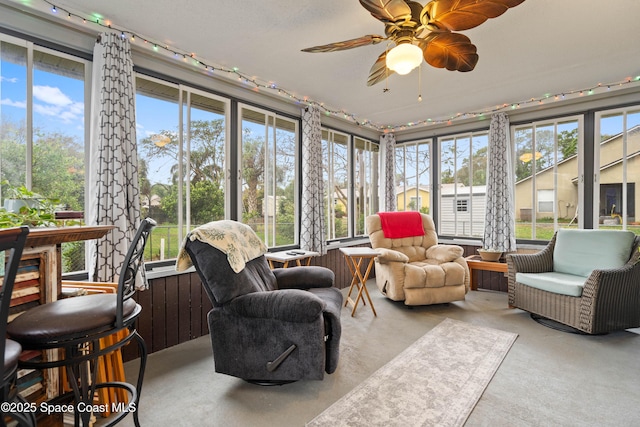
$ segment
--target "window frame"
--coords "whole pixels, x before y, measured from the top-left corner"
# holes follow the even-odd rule
[[[328,183],[323,180],[326,202],[325,211],[326,219],[325,230],[327,243],[338,242],[353,237],[353,226],[352,221],[354,214],[354,209],[352,208],[353,198],[353,170],[350,170],[353,156],[351,147],[353,138],[352,134],[328,128],[321,126],[321,140],[328,142],[327,151],[327,163],[324,162],[325,158],[324,147],[323,150],[323,167],[327,171]],[[347,181],[346,185],[347,195],[347,202],[345,208],[345,213],[347,216],[347,232],[345,236],[336,236],[336,207],[338,200],[334,197],[335,191],[333,189],[336,185],[329,185],[334,182],[335,172],[335,161],[332,155],[335,151],[333,149],[336,144],[342,144],[335,141],[335,135],[340,135],[346,139],[345,148],[347,156],[346,160],[347,168]],[[327,138],[323,137],[325,132],[327,133]]]
[[[396,210],[401,211],[410,210],[411,201],[414,197],[418,199],[419,204],[415,210],[421,212],[423,195],[419,192],[424,191],[428,192],[428,204],[427,209],[432,210],[434,194],[432,180],[432,171],[434,170],[433,159],[433,150],[434,138],[425,138],[412,141],[404,142],[396,144],[394,155],[396,159],[394,186],[396,192],[395,197],[398,203],[399,189],[402,188],[403,195],[402,199],[403,207],[397,203]],[[420,171],[421,163],[420,158],[422,146],[426,146],[426,152],[428,156],[429,163],[427,171]],[[415,156],[415,170],[408,171],[407,160],[408,156],[407,151],[412,151]],[[401,173],[399,170],[398,151],[402,150],[402,160]],[[419,184],[423,176],[427,179],[427,184]],[[408,173],[412,173],[412,176],[407,177]],[[399,177],[402,185],[397,182]],[[413,194],[408,192],[413,189]],[[412,183],[408,182],[411,177]]]
[[[437,179],[438,195],[438,219],[437,226],[438,234],[458,238],[482,238],[484,230],[484,224],[485,208],[478,207],[482,212],[477,210],[474,201],[475,194],[483,194],[486,202],[486,163],[488,159],[489,129],[478,130],[456,133],[437,137],[436,143],[438,147],[438,167],[439,175]],[[453,175],[452,192],[452,209],[453,219],[452,223],[453,233],[448,234],[443,231],[445,223],[444,219],[446,210],[443,196],[443,186],[448,184],[442,182],[444,168],[442,167],[444,158],[443,147],[445,143],[453,143],[455,148],[453,152]],[[485,160],[485,183],[480,186],[473,183],[475,178],[474,167],[477,152],[486,147],[484,156]],[[467,187],[458,179],[458,173],[464,166],[465,159],[467,159],[468,179]],[[459,140],[463,142],[468,140],[468,145],[463,152],[464,156],[460,157],[460,151],[457,147]],[[466,200],[467,207],[465,211],[458,210],[458,200]],[[480,140],[480,144],[484,144],[486,138],[486,146],[481,146],[474,152],[475,141]],[[460,221],[459,215],[469,216],[469,221]],[[475,189],[484,187],[484,192],[477,193]],[[467,232],[467,222],[469,227]]]
[[[270,248],[286,247],[299,245],[300,180],[301,168],[300,143],[301,139],[300,128],[300,121],[293,118],[268,109],[245,103],[237,103],[237,149],[237,188],[236,186],[238,220],[242,222],[243,204],[242,190],[243,184],[242,172],[243,134],[243,110],[247,109],[258,114],[264,115],[265,120],[262,124],[265,128],[265,164],[268,158],[267,151],[269,144],[269,136],[277,143],[278,120],[284,120],[294,125],[294,168],[293,175],[294,187],[293,191],[294,197],[293,205],[294,209],[294,241],[283,245],[276,245],[277,222],[274,214],[272,224],[268,224],[268,215],[262,215],[265,229],[265,244]],[[265,190],[263,200],[263,212],[268,203],[268,194]],[[273,173],[272,189],[275,193],[276,184],[275,177]],[[277,198],[272,203],[277,214]],[[273,231],[270,237],[266,232],[270,227]],[[274,145],[274,152],[278,146]],[[264,174],[266,175],[266,165]]]
[[[137,71],[134,78],[140,79],[176,90],[178,95],[175,100],[177,111],[177,177],[177,205],[176,210],[177,244],[183,241],[186,235],[192,228],[191,213],[191,186],[186,184],[191,172],[190,167],[191,143],[191,126],[187,125],[191,123],[191,95],[193,94],[211,99],[224,105],[224,131],[225,135],[224,142],[224,152],[225,160],[224,169],[225,173],[224,182],[225,201],[224,210],[224,218],[228,219],[230,203],[228,195],[230,190],[229,164],[228,164],[230,145],[230,99],[187,85],[169,82]],[[163,228],[160,223],[151,234],[159,234]],[[161,253],[160,261],[150,259],[146,262],[161,262],[165,260]],[[136,103],[136,117],[140,106]],[[138,96],[138,88],[136,88],[136,96]],[[175,259],[171,256],[165,259]],[[149,252],[153,249],[150,245]],[[138,116],[135,123],[138,124]]]
[[[34,115],[34,105],[36,104],[34,96],[35,72],[48,72],[38,68],[38,63],[35,56],[38,53],[80,64],[83,66],[82,79],[83,89],[82,93],[83,111],[82,124],[83,128],[81,145],[84,170],[84,177],[83,188],[84,192],[83,209],[85,213],[89,212],[90,203],[89,196],[89,182],[87,178],[90,174],[90,151],[92,106],[91,100],[92,78],[92,61],[82,56],[68,53],[38,44],[32,41],[0,32],[0,44],[4,43],[11,44],[26,50],[25,65],[25,79],[26,83],[25,104],[25,153],[24,164],[25,168],[24,183],[11,183],[15,186],[23,185],[29,190],[33,190],[34,180],[33,176],[34,164],[38,159],[34,159],[34,129],[36,129]],[[86,271],[88,258],[86,242],[75,243],[84,245],[84,271]],[[66,243],[62,245],[69,247],[73,243]],[[61,250],[63,258],[66,251]],[[64,261],[59,268],[64,268]],[[45,193],[44,196],[52,197]]]
[[[602,109],[595,112],[594,136],[595,140],[593,146],[593,171],[594,175],[593,184],[593,228],[596,229],[600,227],[600,190],[602,186],[608,184],[602,184],[600,160],[601,162],[601,141],[600,140],[602,131],[601,126],[603,118],[618,115],[622,115],[622,138],[623,150],[621,162],[622,162],[622,179],[620,192],[621,194],[623,208],[620,217],[622,230],[627,230],[629,225],[628,211],[630,183],[636,194],[640,188],[637,182],[629,182],[629,176],[631,172],[628,166],[629,159],[633,153],[629,153],[629,131],[640,132],[636,127],[640,127],[640,124],[636,125],[628,124],[629,115],[635,115],[640,114],[640,103],[632,105],[618,108],[608,109]],[[634,203],[637,204],[640,197],[635,197]],[[638,216],[638,210],[634,208],[633,213]],[[638,222],[636,218],[634,222]]]
[[[553,190],[553,211],[531,211],[531,235],[526,237],[518,237],[517,241],[540,241],[537,231],[537,213],[552,213],[553,219],[553,232],[557,231],[560,226],[558,219],[559,214],[558,203],[559,183],[558,165],[568,160],[570,157],[558,159],[558,142],[561,131],[557,129],[564,124],[576,122],[577,136],[576,156],[577,168],[575,172],[577,179],[577,206],[584,206],[584,167],[585,149],[584,114],[573,114],[571,115],[555,116],[550,118],[511,124],[510,133],[514,158],[514,191],[516,195],[514,199],[514,204],[517,212],[519,202],[517,196],[517,184],[523,180],[517,181],[515,170],[517,161],[516,132],[525,129],[531,129],[532,149],[536,151],[536,156],[532,156],[531,161],[533,170],[531,175],[523,179],[531,179],[531,185],[530,194],[531,206],[539,207],[537,180],[540,174],[550,170],[553,175],[553,189],[546,188],[543,190]],[[538,129],[548,128],[553,126],[553,165],[540,170],[536,170],[537,154],[537,146],[536,141]],[[577,228],[584,228],[583,210],[578,209],[577,215]],[[520,213],[516,212],[516,221]],[[567,224],[572,225],[573,220]]]

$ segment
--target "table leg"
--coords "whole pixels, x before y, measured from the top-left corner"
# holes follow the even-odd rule
[[[351,257],[347,256],[345,256],[345,260],[350,271],[352,277],[348,292],[347,297],[345,300],[345,305],[343,306],[347,307],[350,301],[350,297],[353,290],[354,285],[357,286],[356,281],[357,283],[357,277],[354,270],[354,261]],[[355,302],[351,301],[351,302],[355,304]],[[358,289],[359,291],[359,286]]]
[[[358,278],[360,281],[361,285],[359,289],[358,296],[356,300],[356,306],[358,299],[362,298],[363,305],[366,305],[364,298],[362,295],[363,291],[366,295],[368,300],[374,316],[377,316],[374,306],[367,288],[366,287],[366,282],[370,274],[373,264],[373,258],[369,258],[367,268],[365,272],[364,276],[361,275],[359,267],[356,271]],[[355,314],[355,305],[352,312],[352,316]]]
[[[362,264],[363,257],[351,257],[346,256],[345,258],[349,267],[352,277],[352,278],[345,304],[345,308],[350,302],[353,306],[351,316],[354,316],[357,308],[358,303],[362,300],[363,305],[366,305],[366,301],[363,294],[365,294],[375,316],[377,316],[376,312],[366,286],[366,281],[371,273],[373,258],[369,258],[369,262],[364,276],[360,273],[360,268]],[[350,297],[354,287],[354,286],[357,288],[357,295],[354,301]]]
[[[311,261],[311,257],[308,257],[304,258],[300,258],[296,260],[297,267],[298,266],[309,266]]]

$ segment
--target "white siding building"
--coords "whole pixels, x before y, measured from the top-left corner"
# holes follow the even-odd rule
[[[439,228],[438,233],[442,235],[451,235],[475,237],[482,237],[483,233],[486,205],[486,186],[478,186],[468,187],[461,184],[442,184],[441,189],[441,201],[439,215]]]

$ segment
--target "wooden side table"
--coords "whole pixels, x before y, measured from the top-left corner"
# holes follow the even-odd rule
[[[465,258],[467,262],[470,274],[470,286],[471,290],[477,290],[477,285],[474,280],[474,270],[483,271],[488,271],[501,272],[505,274],[508,272],[508,267],[507,263],[503,262],[496,262],[484,261],[477,255],[472,255]]]
[[[356,311],[359,301],[362,300],[363,305],[366,305],[363,292],[366,296],[374,316],[377,316],[373,303],[366,287],[366,282],[370,274],[373,264],[373,260],[379,255],[377,251],[371,248],[365,247],[349,247],[339,249],[345,257],[348,266],[352,274],[352,278],[345,303],[345,308],[350,302],[353,306],[351,316],[353,317]],[[368,264],[366,268],[364,276],[361,273],[360,268],[364,259],[368,260]],[[357,290],[357,296],[355,300],[351,299],[351,294],[355,287]]]
[[[295,265],[300,266],[307,266],[310,264],[311,258],[320,255],[318,252],[298,250],[288,250],[290,251],[269,252],[265,254],[265,257],[268,261],[271,269],[275,268],[274,262],[281,263],[283,268],[287,268],[290,262],[295,261]]]

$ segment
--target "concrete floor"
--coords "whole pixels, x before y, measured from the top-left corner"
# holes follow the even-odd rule
[[[227,427],[278,426],[302,426],[447,317],[520,334],[518,338],[469,418],[465,426],[640,426],[640,330],[622,331],[602,336],[575,335],[550,329],[535,322],[524,311],[507,308],[507,294],[485,291],[470,291],[465,301],[440,305],[410,308],[383,298],[371,280],[368,285],[378,316],[374,317],[369,308],[360,306],[352,319],[349,309],[343,309],[342,322],[341,358],[337,371],[322,381],[308,381],[273,387],[254,386],[236,378],[215,373],[210,342],[207,336],[149,355],[139,412],[142,426],[223,426]],[[127,364],[127,372],[134,372],[138,365],[134,361]],[[132,417],[127,417],[120,425],[133,426]]]

